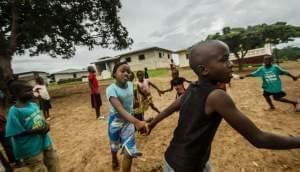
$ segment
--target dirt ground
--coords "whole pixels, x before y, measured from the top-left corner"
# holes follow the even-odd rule
[[[57,89],[50,90],[52,97],[53,108],[51,114],[54,118],[50,121],[51,125],[51,132],[61,163],[63,171],[88,172],[111,171],[111,160],[107,134],[107,120],[96,120],[95,114],[90,105],[89,89],[87,84],[81,84],[79,85],[70,85]],[[257,149],[249,143],[226,123],[223,121],[215,137],[210,160],[215,171],[227,171],[231,172],[239,171],[243,172],[254,171],[300,171],[300,150],[286,150],[280,151]],[[274,102],[278,110],[272,111],[266,111],[267,105],[262,96],[261,81],[259,78],[248,78],[244,80],[232,80],[232,87],[227,91],[232,97],[240,110],[246,114],[260,129],[283,135],[300,135],[300,114],[293,113],[293,109],[290,105]],[[134,160],[132,171],[160,171],[163,154],[167,147],[172,136],[177,123],[178,114],[176,113],[159,124],[148,137],[137,135],[137,141],[139,149],[144,153],[143,158]],[[295,82],[289,77],[283,76],[282,79],[284,88],[289,98],[300,98],[300,81]],[[159,109],[163,109],[173,101],[175,97],[175,91],[167,93],[160,97],[153,89],[152,93],[154,102]],[[169,84],[170,76],[152,78],[151,80],[161,88],[169,88]],[[282,65],[294,74],[300,74],[300,63],[287,63]],[[101,112],[107,116],[108,112],[108,106],[105,100],[105,85],[108,83],[101,83],[101,94],[104,104]],[[180,75],[185,77],[190,80],[195,80],[196,78],[192,71],[186,69],[180,71]],[[155,116],[154,111],[150,110],[146,112],[146,117]]]

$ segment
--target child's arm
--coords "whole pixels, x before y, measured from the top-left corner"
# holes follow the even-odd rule
[[[30,130],[25,131],[15,136],[16,137],[23,136],[34,135],[38,135],[38,134],[42,135],[47,134],[50,130],[49,124],[47,123],[45,123],[45,127],[32,129]]]
[[[290,77],[291,77],[295,82],[298,78],[290,73],[286,70],[278,66],[276,66],[277,71],[278,69],[278,74],[281,75],[286,75]]]
[[[141,121],[137,119],[131,115],[126,111],[121,103],[118,98],[112,96],[108,98],[110,99],[109,100],[111,104],[117,111],[120,115],[122,117],[131,123],[135,125],[135,126],[139,131],[144,129],[146,124],[146,122],[142,121]]]
[[[155,85],[151,82],[149,80],[149,85],[156,89],[157,90],[159,94],[160,94],[164,93]]]
[[[147,125],[148,129],[148,133],[146,134],[150,134],[151,131],[158,123],[172,114],[176,111],[180,109],[182,96],[179,97],[170,105],[159,114],[152,120]]]
[[[193,82],[188,80],[186,80],[188,79],[184,78],[184,81],[190,84]]]
[[[262,131],[258,128],[256,126],[248,117],[238,110],[232,100],[224,91],[220,90],[215,90],[208,96],[206,104],[206,108],[205,110],[207,114],[212,114],[213,112],[217,112],[222,115],[226,122],[237,131],[244,137],[253,145],[258,148],[275,149],[283,149],[300,148],[300,137],[293,137],[281,136],[266,132]]]
[[[170,83],[171,87],[168,89],[162,91],[162,93],[168,92],[173,90],[173,85],[174,84]]]
[[[285,74],[290,77],[295,81],[299,78],[298,77],[293,75],[289,73]]]

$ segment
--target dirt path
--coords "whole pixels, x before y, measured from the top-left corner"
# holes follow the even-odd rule
[[[107,136],[107,121],[100,121],[95,119],[95,114],[90,107],[90,101],[87,84],[80,84],[82,85],[68,86],[59,89],[51,90],[53,109],[51,113],[54,118],[51,122],[51,133],[54,139],[55,145],[61,160],[63,171],[73,171],[80,172],[85,171],[92,172],[105,171],[110,171],[110,154]],[[300,150],[277,151],[261,150],[255,148],[251,145],[235,131],[223,121],[214,140],[211,158],[211,162],[216,172],[217,171],[300,171]],[[286,135],[300,135],[300,114],[295,114],[292,110],[291,106],[275,102],[276,111],[270,112],[263,109],[268,107],[261,95],[261,81],[257,78],[251,78],[243,80],[234,80],[229,93],[242,111],[262,129],[276,133]],[[159,125],[149,137],[137,136],[137,141],[140,149],[144,154],[143,159],[134,160],[133,171],[159,171],[162,157],[165,150],[171,138],[177,123],[178,114],[175,114],[159,124]],[[285,90],[290,98],[298,97],[300,100],[300,81],[294,82],[290,78],[283,76],[282,79]],[[168,93],[160,97],[153,90],[153,96],[156,104],[161,110],[173,101],[175,97],[175,92]],[[170,77],[153,78],[153,81],[162,88],[168,88],[169,81]],[[300,74],[300,64],[285,64],[292,73]],[[191,70],[182,70],[181,75],[191,80],[196,79]],[[108,113],[108,107],[105,101],[102,111],[106,116]],[[156,115],[153,111],[147,111],[146,116],[147,117]],[[105,100],[104,93],[104,87],[101,87],[102,100]]]

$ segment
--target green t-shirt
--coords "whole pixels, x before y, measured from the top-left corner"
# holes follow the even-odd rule
[[[259,67],[257,70],[251,73],[251,76],[256,77],[261,77],[263,81],[263,83],[262,87],[264,91],[271,93],[277,93],[282,91],[282,86],[281,81],[279,75],[287,75],[288,73],[289,72],[279,67],[278,65],[272,64],[272,66],[268,68],[267,68],[264,66]]]
[[[10,138],[12,142],[13,152],[16,159],[20,159],[29,158],[39,154],[52,145],[52,141],[48,134],[40,135],[42,134],[34,134],[26,136],[16,136],[21,133],[35,128],[44,127],[45,121],[37,104],[31,102],[24,107],[20,108],[13,106],[9,109],[7,121],[6,126],[6,137]]]

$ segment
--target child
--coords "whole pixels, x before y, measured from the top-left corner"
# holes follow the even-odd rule
[[[135,134],[135,128],[140,131],[144,129],[146,123],[135,118],[130,114],[132,114],[134,97],[133,92],[133,86],[131,82],[128,82],[130,71],[129,65],[125,62],[121,62],[123,63],[118,63],[114,66],[112,75],[115,80],[106,90],[106,97],[109,102],[110,110],[109,120],[108,127],[108,133],[110,142],[112,157],[112,166],[113,170],[117,170],[119,167],[119,163],[117,157],[117,152],[122,146],[124,155],[122,165],[122,171],[129,172],[131,168],[132,158],[134,158],[143,155],[137,150],[136,146],[134,132]]]
[[[147,79],[149,79],[149,76],[147,67],[145,67],[144,70],[144,77]]]
[[[173,59],[171,59],[170,68],[171,71],[176,70],[176,66]]]
[[[40,108],[43,112],[44,116],[46,120],[50,120],[51,119],[50,116],[49,109],[53,108],[52,107],[50,101],[50,97],[46,87],[44,83],[44,82],[43,78],[39,77],[38,76],[35,80],[36,84],[33,89],[34,96],[37,97],[38,97],[39,101]]]
[[[133,82],[135,77],[134,72],[131,71],[129,75],[128,80],[129,81],[133,84],[134,101],[133,108],[133,116],[139,120],[142,121],[144,121],[144,109],[143,109],[141,101],[142,101],[142,95],[138,92],[137,88],[137,84]]]
[[[57,156],[54,150],[52,145],[52,141],[49,135],[48,136],[49,127],[42,115],[37,104],[31,101],[33,97],[32,86],[28,82],[20,80],[16,80],[10,83],[9,88],[10,93],[16,98],[16,104],[11,107],[8,112],[6,127],[6,137],[10,138],[12,144],[13,150],[14,155],[17,160],[23,160],[24,164],[32,171],[36,171],[47,172],[45,171],[56,172],[61,170],[59,165]]]
[[[198,81],[191,84],[184,94],[151,121],[147,125],[149,133],[153,127],[163,119],[170,115],[177,110],[180,109],[178,124],[174,132],[173,138],[165,153],[164,171],[173,172],[184,172],[211,171],[212,169],[208,162],[210,155],[212,142],[219,125],[223,118],[233,128],[237,131],[256,147],[270,149],[283,149],[300,148],[300,137],[284,136],[280,136],[262,131],[258,128],[255,125],[248,117],[238,110],[231,98],[221,89],[219,89],[215,86],[216,82],[227,83],[230,81],[233,66],[229,59],[229,48],[225,43],[215,40],[210,40],[199,43],[192,47],[190,58],[190,66],[198,77]]]
[[[282,90],[282,86],[281,81],[279,76],[282,75],[286,75],[290,77],[295,81],[298,79],[287,71],[281,68],[277,65],[276,64],[272,64],[273,58],[272,60],[272,56],[265,56],[264,59],[264,65],[260,67],[255,71],[240,78],[242,79],[246,77],[261,77],[263,81],[263,86],[262,84],[263,91],[264,89],[263,95],[270,107],[270,110],[274,110],[275,108],[270,97],[273,96],[274,100],[293,105],[296,112],[300,112],[300,108],[297,107],[298,103],[297,101],[284,98],[287,94],[283,91]]]
[[[184,82],[191,83],[191,81],[189,81],[182,77],[179,77],[179,71],[177,69],[173,69],[175,70],[172,70],[172,80],[170,81],[170,85],[171,85],[170,89],[168,89],[161,92],[163,93],[168,92],[173,90],[174,86],[176,91],[177,95],[176,93],[176,98],[182,95],[185,91],[186,90],[184,86]]]
[[[96,112],[96,118],[101,120],[106,118],[104,116],[100,114],[100,108],[102,104],[101,97],[99,91],[99,86],[98,81],[96,77],[96,72],[93,66],[89,66],[88,69],[89,74],[88,76],[90,91],[91,98],[91,102],[92,108],[94,108]]]
[[[139,92],[142,96],[142,101],[144,110],[147,110],[149,106],[155,111],[158,113],[160,113],[160,112],[157,107],[153,104],[152,97],[150,91],[150,86],[151,86],[157,90],[160,96],[161,93],[162,95],[162,91],[148,79],[145,79],[144,76],[144,72],[142,71],[137,71],[137,76],[138,80],[137,83],[137,87]]]

